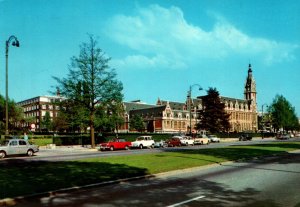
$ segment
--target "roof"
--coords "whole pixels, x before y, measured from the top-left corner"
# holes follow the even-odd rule
[[[151,105],[153,106],[149,108],[138,109],[134,109],[130,111],[130,114],[131,116],[137,114],[141,114],[149,116],[157,117],[158,116],[162,116],[162,112],[164,111],[166,107],[165,105],[161,106],[155,106]]]
[[[144,104],[145,103],[135,102],[123,102],[123,103],[125,107],[126,112],[128,113],[133,110],[147,109],[155,107],[157,107],[156,105]]]

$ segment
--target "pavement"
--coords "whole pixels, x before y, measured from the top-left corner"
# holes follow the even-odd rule
[[[100,150],[98,145],[95,149],[91,148],[91,145],[83,145],[85,146],[79,145],[61,146],[57,146],[53,144],[49,144],[46,146],[40,146],[39,149],[40,151],[47,152],[57,152],[74,153],[78,153],[83,152],[81,153],[90,152],[95,152]]]

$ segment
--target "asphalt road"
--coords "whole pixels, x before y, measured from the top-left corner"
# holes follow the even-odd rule
[[[119,206],[123,207],[146,206],[156,207],[165,206],[173,207],[180,206],[215,206],[219,207],[226,206],[247,206],[300,207],[300,152],[296,153],[291,153],[285,156],[277,158],[272,157],[261,160],[242,162],[229,162],[224,164],[178,171],[158,175],[152,178],[126,182],[85,190],[81,190],[71,193],[63,193],[47,197],[24,200],[20,202],[17,206],[49,206],[96,207],[110,207]]]
[[[276,141],[272,137],[267,139],[255,139],[251,141],[231,142],[212,143],[209,145],[181,146],[183,147],[166,148],[144,149],[143,150],[137,149],[128,150],[110,151],[102,151],[93,150],[77,147],[58,147],[55,149],[50,149],[40,148],[40,152],[36,153],[34,157],[21,156],[13,157],[9,157],[4,160],[1,160],[0,162],[9,162],[14,160],[14,159],[30,161],[37,161],[35,160],[44,161],[60,161],[75,160],[87,158],[97,157],[114,156],[118,156],[134,154],[141,154],[162,152],[169,151],[196,149],[219,148],[228,146],[233,145],[244,145],[259,144],[268,143]],[[289,141],[293,141],[291,138]],[[300,139],[294,139],[299,140]]]

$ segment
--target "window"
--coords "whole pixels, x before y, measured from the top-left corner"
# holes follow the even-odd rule
[[[27,143],[23,140],[19,140],[19,145],[27,145]]]
[[[11,141],[10,146],[17,146],[18,145],[17,141]]]

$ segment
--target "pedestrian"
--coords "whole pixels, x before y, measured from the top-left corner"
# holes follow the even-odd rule
[[[28,141],[26,140],[28,140],[28,136],[25,132],[24,135],[24,140]]]

